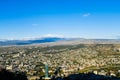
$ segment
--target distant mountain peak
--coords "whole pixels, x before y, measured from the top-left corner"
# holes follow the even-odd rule
[[[47,34],[42,37],[44,37],[53,38],[51,37],[63,38],[65,37],[61,35],[51,34]]]

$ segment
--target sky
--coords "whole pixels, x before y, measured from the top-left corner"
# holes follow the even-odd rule
[[[114,39],[119,38],[120,34],[120,0],[0,0],[0,39],[14,39],[33,38],[37,38],[45,36],[68,37],[86,38],[91,39],[96,38],[96,39],[100,38],[109,39]]]

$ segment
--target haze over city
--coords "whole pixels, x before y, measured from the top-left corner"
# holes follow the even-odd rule
[[[16,39],[33,38],[37,38],[47,36],[69,37],[89,38],[98,38],[111,39],[115,39],[119,38],[120,32],[120,26],[119,22],[120,20],[120,1],[118,0],[1,0],[0,3],[0,39]]]

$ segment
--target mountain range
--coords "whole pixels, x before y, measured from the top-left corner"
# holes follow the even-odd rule
[[[39,38],[35,39],[21,40],[0,40],[0,46],[4,46],[17,45],[27,45],[34,44],[45,43],[54,42],[66,40],[65,38],[53,37],[44,37],[46,38],[41,38],[37,39]]]
[[[67,38],[53,37],[46,37],[42,38],[33,39],[21,40],[0,40],[0,46],[7,46],[22,45],[27,45],[36,44],[40,44],[43,43],[41,44],[45,43],[43,44],[57,45],[55,44],[60,45],[66,45],[81,44],[120,44],[120,40],[118,39],[91,39],[77,38]]]

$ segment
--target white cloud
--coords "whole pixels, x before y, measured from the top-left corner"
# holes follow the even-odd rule
[[[81,16],[86,17],[87,17],[91,15],[90,13],[86,13]]]
[[[42,37],[58,37],[63,38],[65,37],[61,35],[51,34],[47,34]]]

